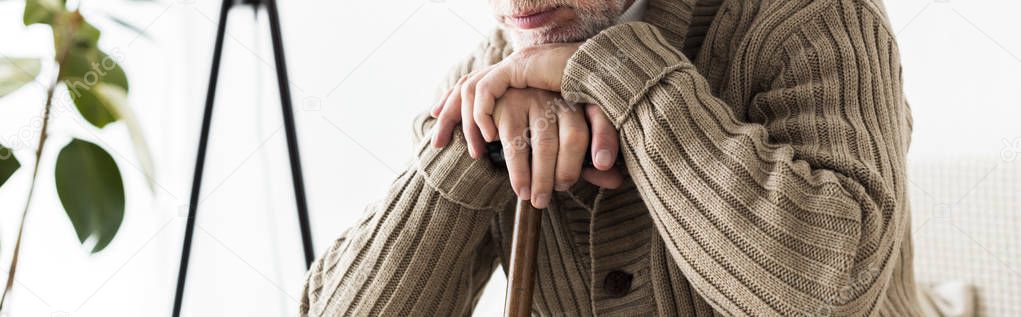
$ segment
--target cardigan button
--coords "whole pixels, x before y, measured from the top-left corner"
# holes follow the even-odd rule
[[[611,297],[615,298],[624,296],[629,292],[632,283],[633,275],[629,273],[617,270],[613,270],[607,274],[604,280],[603,287],[605,292]]]

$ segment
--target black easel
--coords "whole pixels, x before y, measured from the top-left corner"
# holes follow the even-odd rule
[[[314,258],[303,178],[302,174],[288,80],[283,49],[279,18],[275,0],[223,0],[219,16],[209,83],[206,98],[189,205],[189,209],[173,308],[173,317],[179,317],[180,315],[195,223],[211,122],[211,118],[221,59],[228,11],[235,5],[250,5],[257,11],[263,5],[268,13],[279,93],[281,101],[290,165],[306,267],[309,268]]]

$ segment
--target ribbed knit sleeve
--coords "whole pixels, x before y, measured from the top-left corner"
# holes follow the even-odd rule
[[[349,229],[313,266],[307,276],[300,309],[301,316],[405,316],[426,313],[446,316],[459,315],[470,315],[481,291],[498,263],[498,249],[487,230],[495,212],[491,210],[471,209],[443,198],[441,193],[428,185],[425,177],[417,171],[409,170],[397,180],[386,199],[368,210],[367,216],[354,227]]]
[[[499,262],[498,255],[500,249],[489,230],[495,214],[514,198],[506,174],[484,160],[472,160],[467,154],[465,138],[457,128],[452,142],[441,150],[431,147],[427,136],[435,120],[427,115],[421,115],[414,122],[415,158],[408,168],[394,181],[387,197],[366,210],[362,220],[343,234],[313,265],[307,275],[299,310],[301,316],[386,316],[433,315],[437,316],[470,315],[486,283]],[[446,84],[451,86],[456,78],[480,66],[497,61],[502,54],[501,38],[496,37],[452,71]]]
[[[584,43],[566,66],[562,96],[573,102],[598,103],[619,129],[624,160],[670,253],[694,288],[719,312],[730,315],[808,315],[857,316],[874,314],[888,287],[907,225],[904,160],[909,132],[908,113],[901,92],[900,68],[896,47],[881,11],[857,1],[818,1],[786,17],[764,17],[745,38],[751,39],[734,54],[730,82],[745,86],[746,95],[728,96],[735,107],[712,93],[707,81],[685,57],[671,46],[654,26],[635,22],[610,28]]]

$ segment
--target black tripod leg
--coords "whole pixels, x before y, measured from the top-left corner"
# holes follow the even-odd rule
[[[269,20],[278,86],[281,102],[293,184],[303,248],[304,252],[306,268],[309,268],[314,258],[314,250],[312,244],[306,197],[298,147],[288,78],[285,61],[279,17],[275,0],[264,0]]]
[[[177,282],[172,316],[179,317],[181,311],[185,284],[198,205],[211,123],[214,100],[217,84],[224,39],[227,16],[232,4],[232,0],[223,0],[219,17],[208,89],[206,96],[195,169],[188,208],[188,213]]]

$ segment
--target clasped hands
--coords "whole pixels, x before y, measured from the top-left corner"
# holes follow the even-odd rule
[[[618,135],[611,122],[597,105],[586,105],[582,107],[565,102],[559,95],[563,74],[568,60],[578,49],[581,43],[565,43],[536,46],[519,50],[498,63],[475,71],[460,78],[439,103],[432,108],[431,115],[438,119],[431,142],[434,147],[445,147],[450,141],[454,130],[460,123],[472,159],[478,159],[485,156],[485,143],[499,140],[502,144],[511,185],[517,196],[523,200],[530,200],[535,208],[547,208],[553,191],[566,191],[580,179],[604,188],[617,188],[623,181],[623,172],[614,165],[619,150]],[[594,168],[582,166],[586,155],[591,155]],[[591,140],[591,152],[587,151]]]

